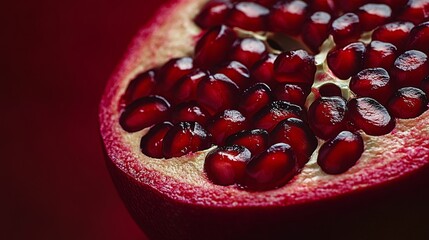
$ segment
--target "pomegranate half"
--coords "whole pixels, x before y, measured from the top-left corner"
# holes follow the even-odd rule
[[[141,153],[140,140],[158,119],[154,116],[144,116],[150,124],[142,130],[134,128],[134,119],[129,120],[130,129],[123,129],[123,96],[130,82],[141,73],[157,68],[172,59],[194,56],[194,48],[204,31],[195,24],[194,20],[208,0],[173,0],[163,6],[152,21],[139,32],[131,44],[123,60],[109,81],[101,101],[99,117],[101,134],[104,145],[108,167],[118,191],[133,217],[151,239],[257,239],[317,236],[339,238],[350,232],[357,233],[356,227],[369,231],[361,221],[369,221],[377,210],[382,209],[387,218],[396,218],[399,222],[405,210],[396,208],[395,204],[411,200],[420,185],[428,183],[429,153],[429,110],[414,118],[388,121],[388,126],[381,130],[365,126],[365,113],[359,112],[351,116],[343,114],[344,119],[354,118],[358,128],[376,132],[372,135],[356,129],[336,129],[337,133],[318,136],[318,146],[307,163],[299,162],[299,166],[289,166],[295,172],[280,184],[266,189],[257,184],[255,188],[245,188],[232,184],[214,184],[205,173],[205,157],[215,146],[208,149],[191,151],[185,155],[170,151],[168,159],[153,158]],[[212,1],[219,5],[218,14],[222,13],[222,4],[232,4],[228,22],[245,29],[245,21],[251,22],[249,30],[259,32],[265,25],[256,16],[267,15],[264,7],[275,3],[276,15],[272,14],[269,19],[278,17],[286,8],[284,1],[256,1],[241,3],[231,3],[239,1]],[[341,83],[341,78],[365,78],[369,73],[358,74],[357,70],[341,61],[349,58],[347,54],[338,60],[338,56],[353,48],[357,50],[352,54],[360,54],[363,44],[350,43],[349,39],[342,39],[328,57],[321,74],[315,76],[321,84],[329,76]],[[329,143],[335,144],[348,136],[354,137],[359,144],[363,140],[365,148],[361,156],[356,159],[347,160],[347,168],[343,170],[334,167],[331,174],[325,173],[319,164],[326,164],[323,169],[329,169],[330,159],[318,159],[318,151]],[[335,88],[332,93],[326,88],[321,97],[313,91],[307,99],[307,108],[315,108],[314,113],[307,116],[312,123],[318,118],[317,108],[338,101],[341,91]],[[311,67],[298,65],[292,78],[289,70],[278,75],[279,80],[304,77],[313,71]],[[244,64],[231,62],[224,70],[233,65],[243,69],[261,59],[257,56],[247,54],[245,58],[238,56]],[[358,109],[375,99],[359,98],[341,106]],[[164,114],[165,101],[159,97],[151,97],[150,104],[157,104],[158,113]],[[318,44],[308,44],[310,53],[321,46],[321,56],[326,57],[323,48],[333,48],[317,39]],[[300,41],[308,42],[312,40],[309,36],[296,37],[296,29],[284,29],[285,33]],[[327,7],[332,5],[331,1],[314,1],[314,5],[335,16]],[[291,88],[285,85],[285,89],[297,92],[296,99],[303,103],[301,93],[307,91],[304,86]],[[249,8],[260,2],[259,10],[249,15],[242,15],[243,9]],[[350,13],[337,18],[336,25],[344,27],[348,23],[337,23],[345,17],[357,18],[359,14]],[[204,53],[198,56],[201,66],[219,61],[215,58],[204,61]],[[324,15],[313,13],[316,23],[323,25],[331,20],[323,21]],[[306,1],[291,1],[287,4],[303,7]],[[330,34],[339,39],[345,30],[341,29]],[[304,55],[300,50],[284,57],[292,59],[297,55]],[[290,148],[288,144],[274,145],[270,149]],[[208,104],[213,107],[208,114],[220,107],[208,99]],[[313,97],[319,105],[310,107],[308,101]],[[270,64],[270,55],[264,55],[266,61],[259,64]],[[249,37],[253,34],[240,29],[241,34]],[[160,153],[153,149],[147,149],[155,155]],[[331,157],[329,148],[323,154]],[[381,51],[379,45],[370,50]],[[353,22],[353,31],[360,27]],[[172,88],[169,83],[165,83],[164,88]],[[195,78],[207,73],[198,72]],[[289,121],[300,124],[299,119]],[[275,94],[283,96],[280,89]],[[252,171],[258,167],[254,162]],[[309,23],[298,23],[308,27]],[[268,132],[276,126],[270,125]],[[169,124],[160,127],[171,128]],[[326,131],[322,126],[318,131]],[[259,85],[258,89],[267,89]],[[327,63],[331,69],[327,71]],[[359,132],[359,136],[351,132]],[[394,128],[383,132],[387,128]]]

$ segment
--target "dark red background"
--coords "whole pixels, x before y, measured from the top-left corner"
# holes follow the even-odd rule
[[[132,37],[143,23],[148,20],[163,1],[151,0],[103,0],[65,0],[61,1],[44,0],[40,1],[10,1],[6,4],[2,1],[0,8],[1,28],[0,41],[1,71],[0,157],[1,161],[0,172],[1,193],[0,200],[0,239],[144,239],[144,235],[132,220],[118,197],[105,166],[98,131],[97,114],[98,103],[106,81],[121,57]]]

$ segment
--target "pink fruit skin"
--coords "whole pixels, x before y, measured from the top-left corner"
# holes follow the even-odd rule
[[[125,204],[136,221],[151,239],[264,239],[295,236],[306,237],[359,239],[368,236],[397,238],[429,236],[427,225],[427,219],[422,216],[416,218],[415,214],[423,204],[417,204],[428,194],[427,189],[429,178],[429,139],[421,136],[415,131],[410,132],[409,138],[413,140],[410,145],[398,150],[397,153],[407,153],[406,157],[374,171],[368,171],[351,180],[338,183],[321,185],[314,191],[303,192],[278,198],[264,198],[264,201],[257,201],[257,196],[261,193],[254,193],[255,205],[237,198],[237,207],[232,206],[233,198],[226,193],[215,191],[219,188],[202,191],[197,187],[179,183],[171,179],[165,182],[163,173],[146,171],[122,141],[116,120],[112,118],[117,110],[116,96],[120,88],[120,81],[133,69],[138,65],[138,51],[143,48],[145,42],[167,18],[173,6],[189,3],[191,0],[174,0],[165,6],[156,16],[137,36],[129,49],[123,62],[117,69],[107,85],[105,94],[101,101],[99,114],[101,133],[105,149],[107,165],[113,180]],[[357,183],[365,183],[369,186],[361,189],[353,189]],[[383,159],[372,159],[377,162]],[[272,193],[266,192],[267,197]]]

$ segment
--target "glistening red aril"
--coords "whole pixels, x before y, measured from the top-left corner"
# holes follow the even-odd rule
[[[235,83],[237,84],[237,85],[240,89],[244,89],[250,85],[251,84],[249,71],[247,67],[241,63],[237,61],[230,61],[223,65],[215,71],[217,72],[215,73],[220,73],[225,75]]]
[[[232,4],[229,0],[213,0],[215,1],[211,1],[207,2],[198,15],[196,16],[195,21],[201,28],[208,28],[213,27],[224,24],[227,17],[233,5]]]
[[[347,131],[342,131],[334,138],[329,140],[322,145],[319,151],[317,162],[324,172],[331,174],[340,174],[345,172],[355,165],[361,156],[364,150],[364,145],[362,137],[358,134]]]
[[[296,158],[290,145],[283,143],[277,143],[268,148],[268,149],[256,157],[251,159],[246,167],[245,187],[252,190],[265,190],[277,188],[283,186],[297,174],[297,167]]]
[[[429,61],[428,56],[424,53],[420,51],[416,50],[409,50],[400,55],[395,61],[393,68],[391,71],[391,75],[396,85],[400,87],[409,86],[413,86],[418,87],[421,83],[425,77],[429,75]]]
[[[359,16],[354,13],[347,13],[335,19],[332,23],[331,32],[333,37],[336,44],[340,46],[343,46],[347,44],[355,41],[359,38],[362,33],[361,25],[360,23]]]
[[[375,28],[380,25],[385,23],[390,19],[392,15],[392,11],[390,7],[385,4],[381,4],[369,3],[360,7],[358,13],[359,18],[360,22],[362,25],[362,30],[365,31],[369,31]]]
[[[145,72],[138,74],[129,84],[123,97],[124,102],[125,106],[136,100],[139,98],[145,97],[150,95],[154,93],[155,88],[157,84],[156,75],[156,70],[152,69]]]
[[[314,52],[319,52],[319,48],[328,37],[329,36],[329,32],[331,25],[331,15],[326,12],[320,11],[314,13],[309,17],[305,23],[302,28],[302,34],[303,42]]]
[[[420,24],[416,26],[412,29],[408,38],[407,49],[411,49],[418,50],[425,52],[427,54],[429,54],[429,43],[428,45],[429,39],[429,21]]]
[[[280,32],[294,35],[298,33],[300,29],[307,16],[308,9],[308,5],[306,2],[299,0],[294,0],[290,1],[279,1],[272,7],[271,12],[269,19],[269,29],[276,32]]]
[[[181,78],[190,73],[194,70],[194,66],[193,59],[188,57],[184,57],[182,58],[177,58],[170,60],[165,64],[162,67],[159,71],[159,76],[160,76],[157,92],[167,95],[172,88]]]
[[[244,114],[249,117],[250,117],[270,103],[274,98],[273,98],[271,90],[269,86],[263,83],[258,83],[245,90],[240,97],[238,108]]]
[[[177,105],[172,108],[171,113],[171,118],[173,123],[186,122],[184,121],[193,122],[197,122],[202,125],[205,126],[208,121],[210,118],[210,116],[208,112],[197,104],[197,103],[193,101],[191,102],[184,102]]]
[[[366,51],[364,57],[364,68],[377,68],[379,67],[388,70],[392,67],[395,60],[397,56],[397,50],[396,46],[390,43],[375,40],[370,42],[367,46]]]
[[[420,89],[412,87],[403,87],[405,88],[398,89],[392,97],[389,102],[388,107],[389,112],[394,116],[398,118],[402,118],[406,119],[413,118],[420,116],[422,113],[428,109],[428,99],[426,94]]]
[[[260,129],[255,129],[251,130],[244,130],[237,133],[228,137],[225,141],[225,145],[232,146],[232,145],[236,145],[245,147],[250,150],[250,151],[254,157],[255,156],[261,153],[266,150],[269,146],[269,134],[266,130]]]
[[[254,120],[253,126],[256,128],[263,129],[270,131],[280,122],[284,120],[292,117],[301,119],[305,118],[305,113],[302,107],[285,101],[275,101],[270,104],[266,106],[256,113],[253,120]]]
[[[310,91],[305,88],[307,87],[302,87],[296,84],[291,84],[288,83],[284,84],[280,84],[275,88],[274,93],[276,99],[286,101],[300,106],[304,106],[305,103],[308,95]]]
[[[397,47],[398,49],[402,49],[404,48],[407,41],[408,36],[411,30],[414,26],[414,24],[410,22],[402,21],[397,21],[395,22],[387,23],[387,24],[380,26],[373,31],[372,36],[372,41],[376,40],[378,41],[391,43]]]
[[[234,45],[230,52],[229,58],[236,61],[240,62],[248,68],[251,68],[253,65],[267,54],[267,50],[266,45],[262,41],[255,38],[244,38],[237,41]]]
[[[426,20],[428,20],[429,6],[429,1],[427,0],[409,0],[408,2],[403,8],[398,18],[405,21],[409,21],[415,23],[413,24],[418,24]]]
[[[173,124],[169,122],[163,122],[153,126],[142,138],[140,144],[140,146],[142,153],[150,157],[155,158],[162,158],[164,157],[163,152],[163,141],[165,136],[168,131],[172,128]]]
[[[174,89],[175,90],[173,94],[174,98],[172,100],[173,103],[179,103],[188,101],[197,100],[197,88],[200,81],[207,78],[208,77],[208,73],[199,69],[198,69],[183,77],[175,84]]]
[[[238,27],[246,30],[255,31],[262,31],[266,30],[267,26],[267,18],[270,12],[269,9],[259,4],[252,2],[239,2],[234,5],[227,18],[227,23],[229,26]]]
[[[266,84],[272,87],[275,83],[274,78],[274,63],[277,58],[278,55],[270,53],[264,57],[254,64],[251,70],[251,78],[252,78],[254,82],[261,82]]]
[[[393,93],[394,89],[389,73],[385,69],[381,68],[369,68],[361,71],[356,75],[351,78],[349,85],[350,89],[358,96],[363,97],[370,97],[375,99],[382,104],[386,104]]]
[[[240,146],[234,145],[232,146],[225,146],[216,148],[210,151],[206,156],[204,164],[204,170],[210,180],[217,185],[221,185],[225,186],[230,185],[237,184],[242,182],[245,174],[245,168],[247,163],[251,158],[251,153],[247,148]]]
[[[365,45],[361,42],[355,42],[348,45],[342,48],[338,48],[329,52],[327,57],[327,61],[329,68],[334,74],[336,76],[341,79],[345,80],[358,73],[362,69],[364,56],[366,49]]]
[[[292,51],[284,52],[278,56],[274,63],[275,79],[277,82],[284,83],[298,83],[307,85],[311,86],[314,81],[314,76],[316,72],[316,66],[315,62],[314,57],[304,50],[298,50]]]
[[[240,131],[247,129],[249,124],[245,116],[241,115],[243,114],[236,110],[228,110],[230,109],[224,111],[220,114],[214,118],[212,120],[207,126],[207,130],[212,134],[215,144],[223,145],[226,138]]]

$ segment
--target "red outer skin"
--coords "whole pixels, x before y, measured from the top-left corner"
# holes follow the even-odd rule
[[[255,193],[248,193],[249,197],[230,195],[228,191],[222,192],[218,186],[209,186],[205,189],[181,183],[165,176],[161,172],[148,171],[132,152],[122,137],[123,132],[118,127],[118,97],[121,93],[121,81],[138,67],[138,55],[147,40],[166,20],[175,7],[192,2],[192,0],[174,0],[161,9],[156,18],[147,25],[135,38],[124,59],[108,82],[105,93],[101,101],[99,114],[101,133],[105,148],[106,161],[113,180],[124,202],[135,219],[148,236],[152,239],[282,239],[290,236],[347,239],[360,239],[370,237],[380,237],[393,239],[404,238],[428,237],[427,216],[416,213],[429,213],[423,199],[429,199],[429,139],[419,137],[418,132],[409,137],[414,140],[412,146],[405,146],[400,151],[407,152],[407,157],[398,161],[394,161],[380,169],[373,169],[346,181],[323,184],[311,190],[285,196],[269,198],[271,192]],[[353,189],[354,184],[368,184],[365,188]],[[266,195],[262,201],[256,197]],[[233,205],[234,200],[238,205]]]

